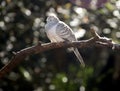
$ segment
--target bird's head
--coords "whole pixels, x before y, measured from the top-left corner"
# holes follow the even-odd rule
[[[49,15],[46,20],[48,24],[49,23],[55,23],[59,22],[59,18],[57,16],[53,15]]]

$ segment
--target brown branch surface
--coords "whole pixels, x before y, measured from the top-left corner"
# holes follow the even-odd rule
[[[97,34],[93,28],[92,27],[91,32],[93,36],[94,37],[87,40],[78,41],[70,42],[65,42],[51,43],[47,43],[43,44],[39,43],[37,45],[23,49],[15,53],[14,51],[13,53],[14,55],[10,61],[2,68],[1,67],[0,74],[0,78],[2,78],[5,74],[9,72],[19,64],[28,56],[44,52],[45,51],[49,51],[47,50],[54,49],[64,47],[72,47],[83,48],[90,47],[94,46],[105,47],[111,48],[115,50],[120,50],[120,44],[116,44],[111,42],[113,41],[105,37],[101,37]]]

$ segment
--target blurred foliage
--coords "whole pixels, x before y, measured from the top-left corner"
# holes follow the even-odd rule
[[[120,43],[120,0],[0,0],[0,61],[0,66],[1,68],[11,59],[12,55],[12,51],[18,51],[22,49],[36,44],[40,41],[44,43],[49,42],[45,34],[44,30],[44,26],[46,22],[45,20],[47,16],[51,13],[57,14],[60,19],[68,24],[73,30],[75,34],[78,39],[87,39],[92,37],[89,31],[90,26],[94,26],[96,29],[99,35],[109,37],[107,38],[112,38],[115,43]],[[79,49],[84,59],[87,66],[83,70],[79,65],[79,63],[73,53],[68,53],[63,49],[57,49],[48,51],[41,54],[33,55],[25,59],[25,61],[20,64],[9,73],[2,79],[0,81],[0,91],[21,91],[25,90],[30,91],[85,91],[118,91],[120,90],[119,86],[120,82],[120,51],[113,52],[112,50],[105,48],[98,48],[94,47],[96,48],[91,48]]]

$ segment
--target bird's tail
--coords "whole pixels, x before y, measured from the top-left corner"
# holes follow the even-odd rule
[[[85,64],[82,57],[77,48],[73,48],[73,51],[76,56],[81,64],[82,67],[85,67]]]

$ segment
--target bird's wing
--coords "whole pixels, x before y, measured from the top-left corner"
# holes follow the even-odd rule
[[[75,35],[74,34],[72,30],[68,25],[61,21],[60,20],[59,24],[57,24],[56,30],[56,34],[60,37],[67,41],[76,41]]]
[[[57,35],[67,41],[75,41],[78,39],[76,39],[74,34],[72,30],[68,25],[63,22],[59,22],[59,24],[57,24],[56,31]],[[79,52],[77,48],[72,48],[74,47],[71,48],[77,57],[83,67],[85,66],[85,64],[82,58],[82,57]]]

